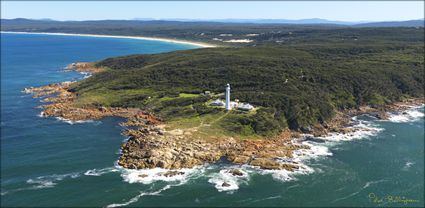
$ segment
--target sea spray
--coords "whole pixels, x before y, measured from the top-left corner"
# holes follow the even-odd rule
[[[84,175],[89,176],[101,176],[105,174],[114,172],[118,172],[119,170],[114,167],[108,167],[106,168],[99,169],[95,169],[87,170],[84,174]]]
[[[239,189],[240,184],[248,184],[249,178],[249,173],[253,172],[248,168],[250,167],[245,165],[246,166],[231,166],[220,170],[218,173],[216,172],[209,175],[210,179],[209,178],[208,182],[214,184],[215,188],[220,192],[225,191],[229,193],[233,193],[235,190]],[[239,174],[235,174],[231,171],[234,170],[237,169]]]
[[[48,188],[52,188],[56,186],[59,181],[61,181],[67,178],[75,179],[81,176],[81,173],[77,172],[72,172],[74,173],[62,174],[51,174],[53,175],[40,176],[35,178],[31,178],[27,180],[26,181],[27,184],[31,184],[31,186],[8,190],[3,191],[2,189],[1,195],[4,195],[16,192],[30,190],[34,190]]]
[[[406,110],[401,112],[396,112],[388,113],[389,115],[388,121],[396,123],[402,123],[413,122],[418,120],[424,117],[424,112],[422,112],[424,108],[424,105],[420,105],[422,106],[408,106],[410,107]]]
[[[159,195],[161,192],[166,190],[172,187],[171,185],[167,185],[162,188],[156,191],[150,192],[140,192],[140,194],[123,203],[116,203],[105,206],[108,208],[119,207],[126,206],[133,203],[137,202],[142,196],[146,196]],[[182,184],[176,184],[178,185],[174,185],[174,186],[178,186]]]
[[[291,171],[287,170],[264,170],[258,169],[258,173],[265,175],[270,174],[275,179],[281,181],[291,181],[296,180],[298,175],[302,175],[311,174],[317,171],[317,170],[311,167],[312,162],[323,158],[333,156],[331,148],[335,148],[335,145],[348,141],[369,138],[378,134],[383,130],[380,126],[372,121],[364,120],[356,116],[351,119],[355,123],[352,127],[346,127],[351,130],[347,133],[331,133],[322,137],[317,137],[312,140],[308,139],[314,137],[311,135],[303,135],[304,139],[300,141],[294,141],[295,144],[300,144],[308,146],[310,148],[302,149],[298,149],[293,152],[293,158],[279,158],[282,162],[297,165],[297,169]]]
[[[310,147],[307,149],[300,149],[293,151],[293,158],[279,158],[282,162],[292,164],[297,166],[298,168],[290,171],[285,169],[279,170],[264,170],[258,169],[259,174],[264,175],[271,175],[275,179],[281,181],[290,181],[297,180],[297,175],[302,175],[311,174],[315,172],[313,168],[308,165],[308,161],[313,159],[317,159],[332,155],[328,147],[319,144],[314,142],[308,141],[304,141],[300,143]]]
[[[101,123],[101,121],[87,120],[78,120],[72,121],[74,120],[67,119],[60,117],[56,117],[55,116],[56,120],[64,122],[71,125],[77,124],[90,123],[97,123],[97,124]],[[39,114],[43,117],[45,117],[45,116],[44,112],[43,114]]]
[[[66,178],[72,178],[72,179],[80,177],[81,174],[78,172],[74,172],[76,173],[62,174],[56,174],[44,176],[40,176],[34,179],[28,179],[27,182],[29,184],[35,184],[37,188],[50,188],[55,186],[57,181],[61,181],[65,179]]]
[[[150,184],[158,181],[173,182],[177,181],[183,183],[185,183],[191,178],[197,177],[202,174],[205,170],[205,166],[199,166],[192,168],[185,168],[177,170],[172,170],[160,168],[146,169],[127,169],[117,165],[115,167],[119,170],[124,181],[130,183],[135,183]]]
[[[346,128],[350,130],[348,133],[341,133],[337,132],[329,133],[328,135],[316,138],[330,142],[332,142],[349,141],[359,139],[369,138],[376,135],[384,129],[378,127],[380,126],[371,121],[362,120],[358,120],[357,116],[355,119],[356,123],[358,123],[352,126]]]

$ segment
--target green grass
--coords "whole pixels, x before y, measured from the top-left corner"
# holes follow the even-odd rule
[[[224,120],[233,112],[226,111],[222,111],[218,113],[207,114],[201,116],[197,116],[182,118],[181,117],[173,119],[167,122],[167,130],[180,129],[186,131],[190,131],[192,136],[202,138],[210,138],[214,137],[218,138],[223,137],[233,137],[243,139],[252,139],[261,138],[261,136],[257,135],[252,131],[246,134],[242,134],[235,132],[227,131],[223,126]]]
[[[194,98],[200,96],[199,94],[182,93],[181,94],[180,92],[178,97],[172,97],[166,96],[158,99],[161,101],[167,101],[172,100],[178,98]]]
[[[110,106],[119,105],[119,103],[123,100],[127,99],[131,99],[135,96],[142,95],[147,95],[147,96],[151,95],[153,91],[149,89],[138,89],[116,90],[110,90],[102,88],[95,91],[91,91],[81,94],[78,98],[75,105],[80,106],[87,105],[100,104],[104,106]]]

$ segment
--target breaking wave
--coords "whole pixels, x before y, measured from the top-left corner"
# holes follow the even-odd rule
[[[199,175],[204,172],[204,167],[202,166],[189,169],[190,168],[185,168],[177,170],[170,170],[161,168],[147,169],[126,169],[119,166],[117,168],[121,171],[121,175],[125,182],[131,183],[135,183],[150,184],[154,182],[160,181],[171,182],[175,182],[175,181],[183,183],[187,182],[189,178],[195,177]]]
[[[220,192],[224,191],[229,193],[233,193],[239,189],[240,185],[248,183],[252,174],[271,175],[275,179],[281,181],[287,181],[296,180],[296,175],[304,175],[312,173],[316,171],[305,163],[312,159],[317,159],[321,157],[332,156],[332,154],[329,149],[329,148],[325,146],[317,145],[313,142],[308,141],[304,141],[298,144],[305,145],[311,147],[308,149],[304,149],[294,150],[292,158],[278,158],[277,161],[288,164],[296,165],[298,168],[291,171],[283,169],[281,170],[265,170],[258,167],[247,165],[243,165],[239,166],[235,165],[223,168],[218,172],[208,175],[209,179],[208,182],[215,185],[213,186]],[[236,169],[240,172],[237,175],[231,172]]]
[[[281,162],[297,165],[299,168],[292,171],[286,170],[260,170],[259,174],[270,174],[275,179],[282,181],[288,181],[297,180],[297,175],[304,175],[313,173],[321,170],[312,168],[309,164],[311,163],[310,161],[328,157],[333,155],[331,148],[340,143],[348,141],[369,138],[378,134],[385,129],[379,127],[379,125],[371,121],[362,120],[354,116],[351,120],[355,123],[352,127],[347,127],[347,133],[331,133],[325,136],[319,137],[314,137],[311,135],[303,135],[304,139],[303,141],[294,143],[305,145],[310,148],[304,149],[298,149],[293,152],[293,158],[281,158]]]
[[[291,171],[283,169],[284,170],[259,170],[259,173],[263,175],[269,174],[275,179],[281,181],[288,181],[297,180],[297,175],[305,175],[310,174],[316,172],[313,168],[307,165],[308,161],[321,158],[328,156],[332,156],[333,155],[329,148],[325,146],[319,145],[317,143],[309,141],[304,141],[300,143],[303,145],[309,146],[309,149],[300,149],[293,151],[293,158],[282,158],[280,159],[282,162],[298,166],[298,168]]]
[[[81,72],[79,73],[83,75],[83,78],[81,79],[85,79],[88,78],[92,76],[92,73],[86,72]]]
[[[415,165],[415,162],[407,161],[404,165],[402,169],[402,170],[407,171],[414,165]]]
[[[214,184],[216,189],[220,192],[225,191],[229,191],[227,192],[232,193],[236,190],[239,189],[239,185],[243,183],[243,184],[247,184],[249,180],[249,173],[253,171],[249,169],[249,166],[243,166],[241,167],[237,166],[233,166],[228,168],[222,169],[217,173],[213,173],[209,175],[210,179],[209,178],[208,182]],[[234,174],[230,171],[238,169],[238,174]]]
[[[48,188],[53,188],[57,183],[58,182],[63,180],[67,178],[72,178],[72,179],[80,177],[81,173],[75,172],[77,173],[61,174],[56,174],[44,176],[40,176],[32,179],[28,179],[25,183],[30,184],[33,186],[14,189],[10,190],[1,192],[1,195],[5,195],[11,193],[28,190],[34,190]]]
[[[69,124],[72,125],[76,124],[89,123],[101,122],[102,121],[86,120],[80,120],[74,121],[60,117],[54,117],[59,121],[61,121]]]
[[[383,183],[381,182],[389,181],[385,179],[381,179],[381,180],[374,181],[370,181],[366,182],[366,184],[361,188],[363,189],[367,188],[374,184]]]
[[[56,182],[64,180],[66,178],[76,178],[80,176],[80,173],[70,173],[68,174],[64,174],[60,175],[56,174],[45,176],[41,176],[34,179],[29,179],[26,181],[28,184],[32,184],[36,185],[33,187],[38,188],[49,188],[53,187],[57,184]]]
[[[367,138],[378,135],[384,129],[372,121],[367,121],[354,117],[352,121],[356,124],[346,129],[348,129],[347,133],[332,133],[323,137],[314,137],[311,135],[303,135],[304,139],[292,142],[295,144],[308,146],[309,148],[294,150],[292,158],[277,158],[277,161],[282,163],[294,165],[298,167],[293,170],[265,170],[255,167],[246,165],[238,166],[234,166],[222,168],[219,172],[213,173],[209,175],[210,179],[208,181],[214,185],[216,189],[220,192],[226,191],[232,193],[237,190],[241,184],[247,184],[251,174],[270,175],[275,179],[279,181],[290,181],[297,180],[297,176],[311,174],[317,171],[323,171],[319,169],[311,167],[311,161],[321,159],[327,157],[332,156],[331,148],[342,142]],[[235,168],[243,172],[243,176],[236,176],[228,171]]]
[[[114,167],[107,167],[109,168],[97,169],[92,169],[85,172],[84,175],[89,176],[99,176],[109,173],[114,172],[118,172],[119,170]]]
[[[389,113],[389,116],[388,121],[398,123],[404,123],[409,122],[416,121],[424,117],[425,114],[422,111],[421,113],[421,109],[423,109],[424,105],[420,105],[422,106],[413,106],[406,110],[401,112],[397,112]]]
[[[126,206],[133,203],[137,202],[141,197],[145,196],[160,195],[161,192],[166,190],[172,187],[172,185],[166,185],[166,186],[156,191],[148,192],[141,192],[139,193],[141,194],[137,195],[126,202],[122,203],[116,203],[105,206],[108,208],[119,207]],[[173,186],[177,186],[182,184],[178,184],[177,185],[173,185]]]
[[[44,176],[40,176],[35,178],[31,178],[27,180],[26,179],[26,183],[32,185],[32,186],[20,188],[4,191],[1,192],[1,195],[4,195],[16,192],[28,190],[34,190],[48,188],[52,188],[59,184],[57,183],[66,179],[74,179],[79,177],[82,175],[81,172],[72,172],[74,173],[62,174],[55,174]],[[86,176],[100,176],[108,173],[120,171],[113,167],[107,167],[109,168],[87,170],[84,174]]]
[[[99,174],[101,175],[110,172],[121,172],[121,176],[125,182],[132,183],[151,184],[160,181],[167,182],[169,183],[160,189],[155,191],[145,192],[143,191],[129,200],[123,203],[116,203],[105,206],[107,207],[117,207],[126,206],[133,203],[137,202],[141,197],[145,196],[160,195],[160,193],[172,187],[179,186],[184,184],[191,179],[196,178],[202,175],[205,170],[205,166],[199,166],[194,168],[188,169],[170,170],[161,168],[147,169],[141,169],[137,170],[133,169],[127,169],[120,166],[116,162],[114,168],[108,168],[97,170],[96,169],[90,170],[85,173],[87,175],[94,175]]]
[[[357,117],[354,117],[353,121],[357,122],[358,123],[350,127],[347,127],[348,131],[347,133],[331,133],[325,136],[316,138],[321,139],[327,141],[335,142],[346,141],[350,141],[352,140],[368,138],[372,136],[376,136],[379,133],[384,130],[383,128],[379,128],[377,124],[373,123],[372,121],[358,120],[357,121]]]

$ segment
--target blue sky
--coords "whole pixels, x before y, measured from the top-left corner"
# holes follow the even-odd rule
[[[338,1],[319,2],[315,1],[311,2],[306,1],[298,2],[283,1],[259,2],[247,1],[225,2],[221,1],[215,2],[211,1],[199,2],[190,1],[182,2],[137,2],[133,1],[129,2],[116,2],[108,1],[104,2],[98,1],[94,2],[72,1],[39,2],[35,1],[26,2],[22,1],[1,1],[1,18],[32,18],[36,19],[45,18],[49,18],[59,20],[88,20],[111,19],[156,18],[156,19],[173,18],[208,19],[224,19],[229,18],[252,19],[295,19],[320,18],[332,20],[351,21],[378,21],[420,19],[424,17],[424,1],[399,2],[395,1]]]

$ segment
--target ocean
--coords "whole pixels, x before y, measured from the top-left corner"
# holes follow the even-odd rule
[[[144,40],[32,34],[13,34],[1,33],[1,206],[43,206],[56,207],[85,206],[108,207],[131,206],[241,206],[245,207],[341,206],[424,206],[424,107],[413,108],[402,114],[394,114],[389,121],[381,121],[365,116],[356,116],[357,126],[365,129],[349,135],[332,135],[328,137],[305,141],[312,148],[308,151],[298,151],[295,159],[304,166],[300,171],[293,173],[285,171],[267,171],[245,166],[232,165],[225,161],[192,169],[184,170],[185,174],[169,178],[155,176],[161,169],[136,171],[123,169],[116,166],[120,145],[127,139],[121,134],[122,128],[118,124],[122,119],[112,118],[80,123],[65,122],[56,118],[42,118],[39,100],[21,92],[25,87],[40,86],[57,82],[82,79],[84,75],[74,72],[64,72],[64,67],[69,63],[83,61],[94,61],[113,56],[133,54],[157,53],[194,48],[197,46]],[[243,176],[237,177],[225,172],[235,166],[244,172]],[[230,183],[230,187],[221,187],[222,182]],[[148,174],[146,178],[139,178],[139,174]]]

